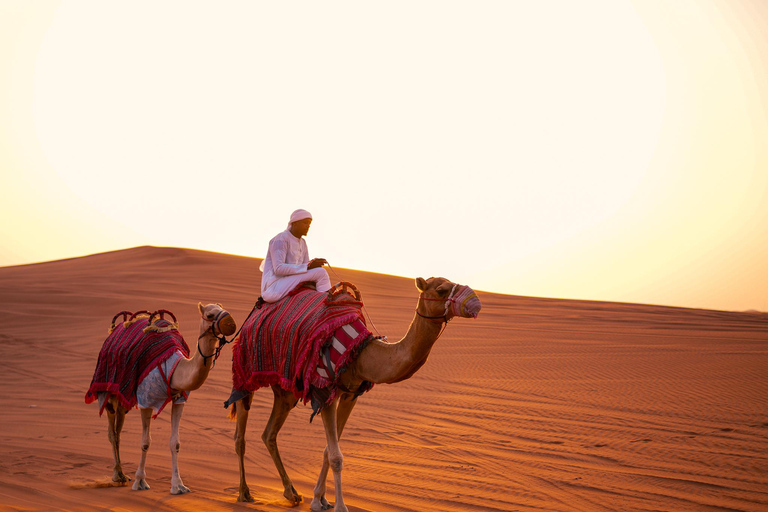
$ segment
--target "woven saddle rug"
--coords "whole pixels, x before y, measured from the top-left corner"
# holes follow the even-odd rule
[[[150,329],[148,316],[141,316],[132,321],[118,324],[106,339],[100,352],[91,384],[85,396],[85,403],[91,403],[97,400],[99,392],[106,392],[117,396],[121,405],[128,411],[137,405],[136,393],[138,386],[151,371],[158,367],[178,350],[186,357],[189,358],[189,348],[176,326],[166,319],[156,319]],[[100,408],[99,414],[102,414],[107,402]]]
[[[300,287],[295,289],[285,298],[275,303],[267,303],[256,309],[244,323],[233,347],[233,394],[225,406],[262,387],[277,385],[305,402],[321,400],[317,405],[321,409],[337,396],[336,383],[346,367],[366,345],[372,336],[365,324],[361,309],[362,303],[345,294],[341,300],[330,300],[329,295],[308,288]],[[317,390],[326,390],[319,395]],[[324,352],[326,363],[322,361]]]

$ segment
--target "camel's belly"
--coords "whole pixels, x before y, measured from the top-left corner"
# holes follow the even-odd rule
[[[137,400],[139,409],[153,409],[153,415],[157,415],[167,403],[169,399],[175,404],[181,404],[186,402],[186,398],[183,393],[179,393],[169,396],[169,387],[168,382],[164,379],[164,375],[169,380],[179,361],[184,356],[178,351],[161,364],[162,373],[158,367],[151,371],[137,387]],[[101,408],[108,395],[105,391],[98,393],[99,408]]]

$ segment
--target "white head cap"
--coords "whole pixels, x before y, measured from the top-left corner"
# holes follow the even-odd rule
[[[291,229],[291,224],[297,221],[308,219],[312,219],[311,213],[305,210],[301,209],[297,209],[291,214],[289,223],[288,224],[288,229]]]

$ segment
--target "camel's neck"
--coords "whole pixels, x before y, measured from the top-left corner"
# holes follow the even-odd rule
[[[398,343],[388,343],[378,340],[371,342],[360,354],[355,364],[355,374],[358,378],[376,383],[395,383],[406,379],[413,375],[425,362],[433,346],[440,334],[443,324],[432,320],[423,318],[415,314],[406,334]]]
[[[171,378],[171,386],[174,390],[181,391],[191,391],[200,388],[204,383],[213,365],[214,360],[212,357],[204,358],[200,355],[200,351],[207,356],[214,354],[216,346],[217,340],[208,329],[198,340],[198,345],[192,353],[192,357],[188,359],[184,358],[180,360]]]

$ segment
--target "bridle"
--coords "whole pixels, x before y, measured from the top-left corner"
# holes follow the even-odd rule
[[[418,311],[418,303],[416,310],[417,315],[423,318],[430,320],[441,320],[440,324],[447,324],[450,319],[448,317],[449,309],[449,305],[453,303],[454,301],[453,297],[458,286],[457,284],[454,284],[449,295],[446,299],[436,299],[424,297],[423,291],[419,296],[419,300],[430,301],[445,302],[445,309],[443,315],[432,316],[424,315]]]
[[[221,320],[232,315],[223,308],[211,322],[211,326],[202,333],[198,338],[198,351],[204,362],[204,366],[207,366],[207,359],[214,358],[211,369],[215,366],[215,362],[218,360],[221,351],[224,346],[234,340],[236,336],[229,340],[228,341],[223,333],[222,335],[219,325]],[[216,338],[218,342],[214,352],[207,356],[202,353],[199,342],[208,332],[209,330],[215,339]]]

